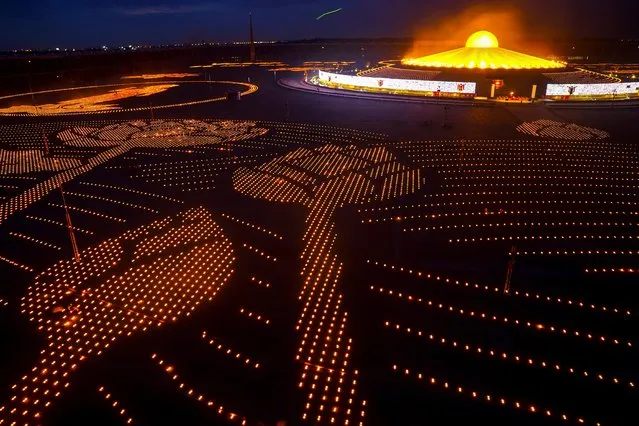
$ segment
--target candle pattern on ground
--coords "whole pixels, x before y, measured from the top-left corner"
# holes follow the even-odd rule
[[[324,145],[318,148],[300,148],[258,167],[238,169],[233,176],[233,184],[236,191],[254,198],[286,203],[298,203],[308,208],[301,258],[303,263],[301,275],[304,280],[298,298],[303,306],[295,329],[302,335],[295,360],[304,364],[301,379],[297,386],[307,396],[301,419],[316,424],[332,423],[349,424],[363,424],[366,402],[356,395],[358,372],[350,363],[352,340],[346,333],[347,318],[339,283],[342,266],[336,248],[337,233],[334,219],[336,211],[344,205],[386,200],[415,192],[421,185],[420,171],[400,164],[393,153],[382,147],[360,148],[353,146]]]
[[[212,300],[232,274],[232,266],[235,259],[231,244],[208,210],[199,207],[127,232],[116,238],[105,241],[82,252],[80,261],[62,260],[38,275],[23,300],[22,311],[45,335],[49,343],[42,353],[37,365],[12,387],[12,397],[0,410],[0,424],[40,424],[43,413],[71,384],[71,377],[84,361],[99,355],[120,338],[152,329],[188,316],[201,304]]]
[[[60,172],[12,198],[0,205],[0,224],[16,212],[22,210],[39,200],[61,184],[68,182],[102,164],[135,148],[169,148],[228,143],[249,139],[265,134],[268,130],[257,126],[254,122],[244,121],[229,121],[207,122],[196,120],[136,120],[129,122],[112,124],[101,128],[89,127],[76,127],[60,131],[57,136],[66,146],[88,148],[107,148],[80,166]]]

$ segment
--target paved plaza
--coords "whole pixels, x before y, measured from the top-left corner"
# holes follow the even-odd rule
[[[0,383],[0,424],[87,425],[295,425],[299,424],[382,425],[468,424],[515,425],[633,425],[639,381],[635,286],[639,277],[638,123],[633,105],[591,105],[584,107],[388,101],[287,88],[265,69],[219,70],[219,83],[193,82],[127,101],[127,109],[58,114],[4,114],[0,121],[0,337],[3,349]],[[226,100],[225,90],[246,91],[241,101]],[[281,78],[300,81],[300,73],[282,73]]]

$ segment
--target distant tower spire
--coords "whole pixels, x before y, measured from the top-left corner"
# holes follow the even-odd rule
[[[254,33],[253,28],[252,13],[249,13],[250,38],[250,62],[255,64],[256,60],[256,55],[255,46]]]

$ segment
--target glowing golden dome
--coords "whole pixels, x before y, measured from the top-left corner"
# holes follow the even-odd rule
[[[470,35],[467,41],[465,46],[468,48],[499,48],[499,43],[497,37],[492,33],[486,30],[482,30],[474,33]]]
[[[438,53],[418,58],[406,58],[402,60],[403,64],[413,66],[445,68],[493,69],[541,69],[564,68],[565,64],[540,58],[499,47],[499,43],[495,35],[488,31],[483,30],[471,34],[466,43],[465,47]]]

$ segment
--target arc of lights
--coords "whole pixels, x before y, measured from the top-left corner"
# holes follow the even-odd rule
[[[362,148],[351,146],[326,145],[319,148],[300,148],[258,167],[237,169],[233,175],[233,184],[236,191],[251,197],[276,202],[301,204],[309,209],[303,238],[304,246],[301,254],[303,283],[298,298],[302,303],[302,309],[295,329],[301,334],[296,360],[304,364],[298,387],[305,392],[307,400],[301,419],[319,424],[330,423],[351,424],[352,416],[357,418],[357,424],[363,424],[366,402],[355,403],[358,372],[350,364],[351,339],[346,336],[347,315],[339,288],[342,265],[335,249],[337,238],[334,216],[338,209],[347,204],[360,204],[375,200],[386,200],[415,192],[421,187],[420,170],[409,168],[399,163],[391,152],[382,147]]]
[[[241,92],[241,96],[245,96],[256,92],[259,88],[257,85],[243,82],[225,81],[191,80],[183,81],[161,81],[152,83],[146,82],[136,82],[101,85],[86,86],[31,92],[2,96],[0,96],[0,100],[44,94],[91,89],[114,87],[122,87],[129,88],[132,86],[143,85],[151,87],[161,85],[167,86],[160,91],[163,91],[180,84],[196,83],[237,85],[245,87],[245,91]],[[94,109],[89,111],[82,109],[71,111],[66,111],[42,112],[35,108],[35,114],[23,112],[13,112],[13,107],[4,109],[0,109],[0,116],[31,116],[35,115],[42,116],[101,114],[119,112],[127,112],[166,109],[171,108],[203,104],[225,100],[226,96],[221,96],[202,100],[185,102],[173,104],[132,108],[110,108],[106,105],[102,110]],[[103,102],[110,99],[106,98],[98,102]],[[153,94],[153,90],[148,94]]]
[[[99,355],[111,345],[123,337],[149,330],[188,316],[203,303],[212,300],[233,273],[232,267],[235,259],[231,244],[206,208],[199,207],[127,232],[118,237],[82,251],[80,261],[62,260],[37,276],[22,302],[22,312],[45,333],[48,343],[36,365],[12,387],[12,396],[5,406],[0,407],[0,424],[39,424],[44,413],[70,384],[72,375],[86,359]],[[94,280],[96,284],[87,288],[87,283]]]
[[[107,92],[102,94],[92,95],[72,99],[62,100],[56,103],[33,105],[16,105],[0,109],[0,114],[5,115],[28,115],[33,114],[38,115],[83,114],[121,110],[117,103],[120,100],[135,97],[147,97],[164,92],[179,85],[175,84],[158,84],[144,87],[126,87]]]
[[[457,341],[453,338],[447,337],[435,336],[424,331],[418,328],[404,327],[397,323],[393,323],[385,320],[384,325],[394,331],[419,337],[429,341],[434,344],[447,345],[449,349],[451,348],[471,354],[481,355],[505,362],[515,363],[525,367],[540,368],[557,371],[575,376],[581,376],[616,385],[624,385],[631,389],[636,389],[635,383],[626,379],[620,379],[614,376],[605,376],[601,373],[592,373],[582,369],[570,367],[560,364],[555,361],[548,361],[530,358],[528,356],[505,352],[495,348],[485,347],[475,344],[471,344]]]
[[[572,329],[561,328],[561,326],[538,322],[531,320],[522,320],[506,316],[498,316],[488,312],[476,311],[472,309],[465,308],[458,306],[447,305],[437,300],[431,300],[419,297],[415,295],[398,292],[380,287],[371,286],[370,291],[376,291],[382,295],[394,298],[430,309],[438,309],[446,314],[462,316],[469,319],[491,322],[505,326],[514,327],[525,330],[555,334],[561,336],[578,338],[594,343],[624,346],[629,348],[633,346],[632,341],[608,336],[601,334],[598,335],[588,331]]]
[[[541,416],[578,424],[586,424],[584,418],[573,415],[569,416],[567,414],[544,408],[528,403],[524,403],[513,399],[491,394],[483,391],[476,391],[470,390],[465,386],[449,383],[445,378],[428,376],[426,373],[414,372],[410,369],[400,367],[393,363],[392,370],[398,373],[403,372],[405,376],[411,377],[431,386],[435,386],[456,394],[472,398],[496,406],[501,406],[524,411]],[[594,426],[602,426],[599,422],[588,421],[587,424]]]
[[[230,121],[206,122],[195,120],[137,120],[98,128],[87,127],[67,129],[58,133],[58,137],[67,145],[77,147],[107,148],[85,164],[64,170],[41,182],[0,205],[0,225],[12,215],[44,197],[53,190],[102,164],[135,148],[169,148],[232,142],[249,139],[265,134],[269,130],[257,127],[255,122],[245,121]]]
[[[153,353],[151,358],[158,367],[175,382],[176,388],[184,393],[184,395],[189,397],[201,403],[207,407],[215,411],[218,416],[222,416],[225,420],[236,423],[242,426],[249,424],[264,424],[260,422],[250,422],[243,416],[230,410],[218,401],[211,399],[186,383],[181,378],[178,374],[174,365],[168,363],[157,354]]]

